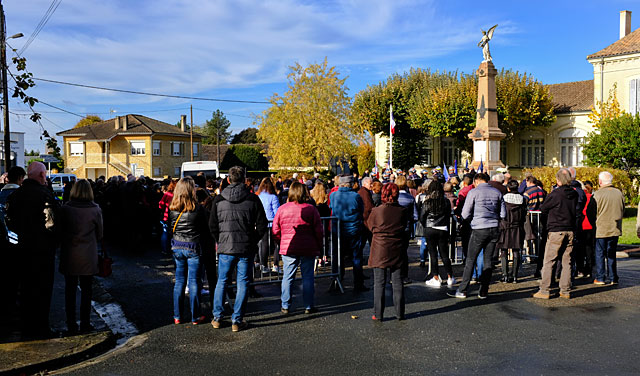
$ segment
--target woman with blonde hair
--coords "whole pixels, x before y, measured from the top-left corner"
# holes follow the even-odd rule
[[[67,327],[69,332],[73,333],[78,331],[76,319],[76,295],[78,282],[81,288],[80,321],[80,330],[84,332],[91,331],[90,319],[93,275],[98,274],[98,243],[102,241],[103,231],[102,213],[100,207],[95,203],[91,185],[86,179],[80,179],[74,185],[70,192],[70,199],[60,210],[61,255],[60,259],[59,270],[65,277],[65,311],[67,319]]]
[[[194,180],[190,177],[184,177],[178,182],[174,191],[174,196],[169,207],[169,222],[173,235],[171,246],[176,267],[175,280],[173,296],[174,324],[180,324],[186,285],[188,280],[192,324],[196,325],[204,322],[206,316],[200,315],[200,257],[202,249],[200,244],[208,230],[206,211],[197,201]]]

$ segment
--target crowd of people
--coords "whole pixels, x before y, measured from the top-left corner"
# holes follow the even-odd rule
[[[258,182],[247,178],[243,167],[232,167],[224,180],[201,175],[161,181],[133,176],[100,177],[95,182],[83,179],[67,186],[61,199],[56,198],[48,183],[44,164],[34,161],[26,172],[20,167],[11,168],[0,193],[0,227],[6,264],[21,266],[3,268],[2,302],[14,307],[19,302],[24,336],[51,336],[48,320],[53,282],[56,248],[60,248],[59,270],[65,277],[67,328],[71,332],[92,330],[89,319],[92,276],[96,274],[103,237],[126,239],[126,247],[133,252],[147,249],[159,241],[161,252],[172,256],[175,264],[173,299],[173,323],[180,324],[185,316],[184,301],[188,292],[192,325],[204,323],[208,315],[200,309],[205,275],[214,292],[210,295],[212,327],[219,328],[223,325],[225,301],[235,299],[231,321],[232,331],[244,330],[247,298],[260,295],[252,284],[256,274],[281,273],[281,312],[288,315],[293,304],[291,285],[299,268],[302,276],[304,313],[310,314],[318,311],[314,301],[314,269],[317,264],[328,265],[343,279],[347,262],[353,269],[353,293],[368,291],[364,252],[369,244],[368,267],[373,270],[374,308],[373,320],[381,321],[384,317],[386,284],[391,282],[397,319],[405,318],[404,285],[410,284],[408,247],[414,237],[420,245],[419,267],[426,268],[424,282],[430,288],[448,287],[450,297],[466,298],[472,284],[479,283],[478,298],[487,299],[494,266],[501,265],[501,283],[518,283],[525,244],[537,259],[535,277],[542,278],[535,298],[552,299],[552,282],[558,277],[561,298],[571,298],[571,285],[574,278],[591,278],[596,285],[618,283],[615,253],[625,205],[623,193],[614,187],[611,173],[601,172],[596,191],[593,182],[577,182],[575,169],[558,169],[555,186],[547,187],[529,173],[519,182],[506,173],[488,174],[465,169],[460,177],[456,169],[425,171],[386,170],[377,176],[369,173],[337,176],[331,181],[295,174],[289,178],[269,176]],[[451,259],[459,238],[465,263],[462,275],[455,275]],[[81,284],[80,327],[76,320],[76,289]],[[229,287],[235,278],[235,291]],[[339,220],[322,220],[330,216]]]

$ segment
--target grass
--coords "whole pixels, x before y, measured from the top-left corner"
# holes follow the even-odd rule
[[[636,230],[636,215],[632,216],[627,216],[623,219],[622,228],[622,235],[619,239],[619,244],[635,244],[640,245],[640,238],[637,237]]]

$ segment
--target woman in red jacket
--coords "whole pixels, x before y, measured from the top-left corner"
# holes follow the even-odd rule
[[[387,276],[387,269],[390,270],[393,289],[393,299],[397,318],[400,320],[404,319],[405,307],[404,293],[401,273],[401,268],[404,261],[403,254],[405,250],[402,244],[405,234],[405,229],[412,215],[408,209],[398,204],[399,188],[395,183],[387,183],[382,190],[381,197],[382,205],[373,208],[366,224],[372,234],[369,261],[368,265],[374,269],[374,315],[371,319],[382,321],[385,307],[385,284]]]
[[[162,198],[160,200],[158,205],[161,218],[160,217],[160,221],[162,226],[163,232],[161,236],[161,249],[162,253],[166,255],[170,254],[170,242],[172,234],[168,224],[169,212],[169,207],[173,198],[174,194],[173,193],[177,183],[177,181],[172,179],[167,186]]]
[[[314,268],[315,258],[321,254],[323,233],[322,222],[318,211],[313,205],[306,203],[308,199],[308,193],[305,186],[297,181],[290,185],[288,196],[288,202],[279,208],[273,221],[272,231],[275,238],[280,244],[280,253],[283,263],[283,279],[281,289],[282,313],[288,314],[291,302],[291,286],[298,268],[300,265],[303,283],[303,298],[306,315],[317,311],[314,305]]]

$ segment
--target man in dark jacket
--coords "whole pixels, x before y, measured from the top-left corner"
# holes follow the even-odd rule
[[[20,268],[20,291],[22,332],[25,337],[48,337],[54,335],[49,326],[49,316],[54,278],[55,251],[57,244],[54,234],[53,223],[58,206],[52,192],[46,185],[46,168],[41,162],[34,162],[29,165],[27,172],[28,177],[21,186],[8,197],[6,206],[7,218],[9,229],[18,235],[18,252],[20,260],[16,267]]]
[[[229,185],[214,199],[209,220],[209,228],[218,246],[217,251],[219,256],[218,279],[215,290],[212,326],[216,329],[220,327],[223,312],[224,295],[231,272],[237,265],[237,290],[232,318],[232,331],[236,332],[247,327],[247,323],[244,318],[249,280],[249,274],[252,270],[252,261],[257,250],[258,242],[268,229],[268,223],[264,209],[258,196],[250,193],[244,183],[244,168],[236,166],[229,170]]]
[[[467,194],[462,212],[462,218],[466,220],[471,219],[470,225],[472,230],[469,245],[468,255],[466,259],[462,282],[456,292],[449,295],[458,298],[466,298],[474,267],[479,254],[484,248],[484,264],[480,277],[481,287],[477,297],[483,299],[487,297],[492,270],[492,260],[499,234],[499,223],[501,218],[505,218],[506,214],[505,205],[500,192],[488,184],[489,176],[484,173],[480,173],[475,176],[474,182],[476,187]]]
[[[573,250],[577,219],[581,213],[577,214],[578,200],[578,194],[571,184],[572,180],[570,171],[566,169],[560,169],[556,175],[558,187],[550,193],[541,205],[541,211],[547,218],[548,238],[545,251],[542,272],[542,278],[539,291],[533,295],[534,298],[547,299],[551,298],[550,291],[553,270],[558,260],[562,261],[562,268],[559,285],[560,289],[560,297],[569,299],[571,284],[571,254]]]

